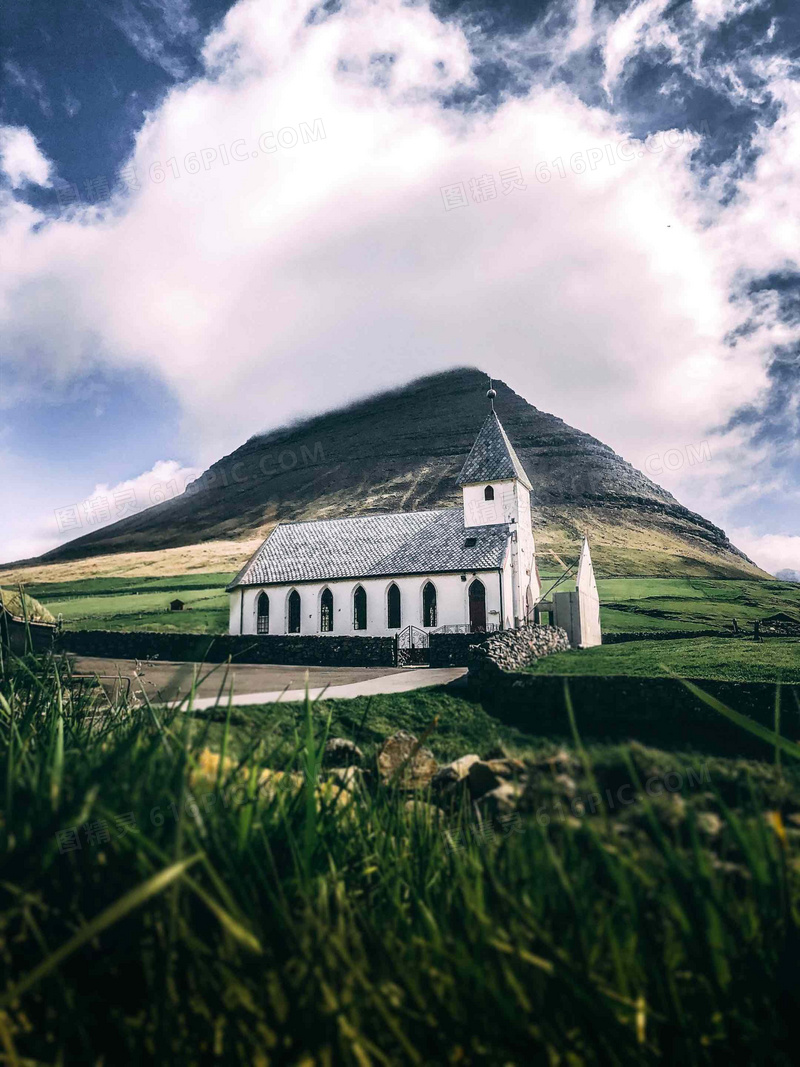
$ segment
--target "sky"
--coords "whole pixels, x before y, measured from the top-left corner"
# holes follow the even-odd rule
[[[0,562],[26,558],[176,493],[201,470],[257,433],[454,365],[481,366],[540,408],[601,439],[689,507],[723,527],[737,545],[770,572],[800,568],[800,14],[792,0],[570,0],[298,3],[291,0],[85,0],[7,0],[0,15],[0,477]]]

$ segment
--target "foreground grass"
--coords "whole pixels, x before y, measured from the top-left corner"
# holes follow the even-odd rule
[[[538,675],[579,675],[657,677],[675,674],[690,678],[738,681],[776,681],[792,683],[800,683],[800,638],[767,638],[761,644],[745,638],[715,638],[699,637],[673,640],[637,641],[558,653],[539,660],[527,670]]]
[[[426,739],[426,745],[440,762],[447,762],[467,753],[486,755],[495,752],[523,753],[533,745],[547,747],[548,741],[504,724],[489,714],[477,699],[471,699],[468,693],[456,694],[442,686],[400,693],[315,701],[312,713],[317,729],[322,730],[328,722],[331,735],[346,737],[356,742],[368,758],[372,757],[386,738],[398,730],[405,730],[419,737],[435,722],[436,726]],[[228,751],[244,752],[256,737],[264,740],[275,756],[282,750],[288,758],[295,741],[296,724],[304,713],[303,704],[279,702],[265,705],[249,705],[235,708],[235,724],[228,729]],[[224,722],[209,725],[208,743],[218,748],[226,728]]]
[[[428,808],[408,810],[394,791],[366,787],[347,797],[319,791],[319,752],[325,731],[322,709],[299,714],[277,740],[254,718],[231,763],[214,759],[208,747],[220,725],[143,708],[93,707],[86,695],[73,700],[65,663],[31,660],[7,666],[0,693],[0,775],[5,795],[2,828],[0,1041],[7,1062],[72,1063],[510,1064],[793,1063],[797,1046],[800,873],[791,817],[800,810],[800,790],[792,770],[718,760],[681,777],[683,791],[650,797],[641,782],[675,764],[674,758],[636,747],[597,749],[571,773],[602,789],[626,787],[638,797],[624,823],[603,804],[593,817],[541,817],[541,802],[566,784],[547,772],[518,821],[494,829],[464,806],[442,816],[454,835],[447,839]],[[470,744],[488,727],[477,711],[459,725]],[[370,724],[373,744],[392,710],[384,704]],[[430,740],[436,747],[448,713],[443,706]],[[268,768],[303,772],[278,781]]]

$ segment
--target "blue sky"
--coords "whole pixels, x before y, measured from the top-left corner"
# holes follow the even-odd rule
[[[151,502],[154,483],[182,482],[253,433],[429,371],[470,363],[488,368],[537,405],[598,436],[681,498],[722,526],[767,568],[800,567],[800,268],[796,261],[800,221],[800,13],[792,3],[737,0],[403,4],[395,1],[305,5],[285,0],[148,0],[63,4],[10,0],[3,9],[0,216],[5,255],[0,265],[0,471],[12,506],[0,538],[0,560],[30,556],[82,531],[61,529],[55,512],[122,487],[136,487],[137,507]],[[712,459],[668,469],[657,458],[706,443]]]

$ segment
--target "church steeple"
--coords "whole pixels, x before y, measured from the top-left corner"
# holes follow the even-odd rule
[[[530,491],[531,483],[492,405],[492,409],[484,422],[457,480],[459,486],[486,482],[516,479]]]
[[[465,531],[480,536],[480,527],[505,526],[508,534],[510,573],[506,578],[508,620],[502,624],[519,625],[532,615],[533,607],[540,595],[540,587],[535,565],[535,546],[532,527],[530,498],[531,482],[494,409],[496,392],[490,379],[487,395],[490,409],[457,479],[462,488]]]

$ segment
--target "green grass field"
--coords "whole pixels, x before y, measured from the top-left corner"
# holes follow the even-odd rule
[[[768,638],[759,644],[747,638],[719,638],[697,637],[671,640],[634,641],[554,654],[543,658],[527,669],[527,673],[543,675],[583,675],[656,677],[674,674],[690,678],[741,681],[776,681],[800,684],[800,638]]]
[[[26,586],[26,591],[45,605],[55,615],[61,612],[66,626],[77,629],[177,630],[219,634],[228,631],[228,598],[224,590],[233,573],[144,578],[103,578]],[[722,629],[730,627],[735,617],[740,627],[751,631],[753,622],[781,610],[800,617],[800,584],[768,581],[725,579],[632,578],[598,580],[603,631]],[[188,604],[182,613],[169,613],[168,603],[176,595]],[[555,579],[543,576],[543,587],[546,591]],[[558,589],[574,589],[574,582],[564,582]]]
[[[25,589],[32,595],[38,594],[54,616],[62,615],[64,626],[70,629],[149,630],[207,633],[225,633],[228,627],[228,596],[223,590],[234,574],[223,573],[167,577],[86,579],[72,582],[31,585]],[[170,612],[169,603],[176,597],[184,601],[186,607],[180,612]]]
[[[556,750],[555,745],[504,729],[477,706],[440,694],[388,696],[380,701],[243,709],[230,729],[183,713],[92,702],[91,691],[74,698],[64,662],[31,659],[7,665],[0,681],[0,778],[3,782],[0,1025],[3,1061],[12,1064],[134,1063],[339,1066],[415,1065],[637,1067],[667,1063],[706,1067],[729,1063],[795,1064],[800,1016],[796,972],[800,940],[800,776],[794,748],[785,750],[782,765],[669,753],[632,744]],[[512,821],[500,822],[456,795],[440,808],[406,804],[406,795],[368,779],[347,794],[325,785],[319,757],[331,716],[330,731],[359,741],[368,764],[385,734],[404,724],[444,757],[473,751],[488,758],[504,743],[524,759],[528,781]]]

